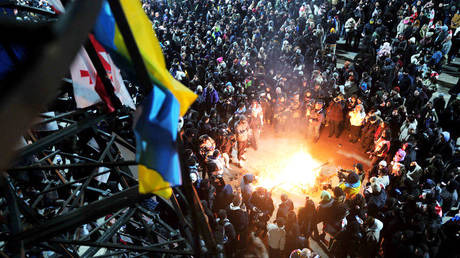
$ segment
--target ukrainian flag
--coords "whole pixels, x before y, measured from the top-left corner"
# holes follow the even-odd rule
[[[152,91],[144,100],[142,104],[138,109],[140,116],[136,118],[135,130],[137,150],[136,158],[139,163],[138,169],[139,185],[139,193],[154,193],[168,199],[172,193],[171,186],[181,185],[181,176],[179,163],[179,159],[176,146],[176,140],[178,128],[179,104],[173,95],[168,91],[160,87],[154,87]]]
[[[180,105],[180,115],[183,116],[197,97],[192,91],[173,78],[167,69],[160,45],[150,21],[142,8],[140,1],[134,0],[119,0],[138,47],[151,78],[156,84],[169,90],[176,98]],[[108,3],[104,2],[101,12],[94,28],[96,39],[100,42],[107,48],[120,54],[129,60],[129,54],[120,32],[115,22],[112,12]]]
[[[128,23],[151,79],[155,85],[152,91],[144,100],[138,111],[139,116],[135,125],[135,130],[137,149],[136,158],[138,162],[139,193],[153,193],[168,199],[172,193],[171,187],[182,183],[176,143],[178,121],[179,117],[184,115],[197,96],[190,90],[172,77],[167,69],[160,45],[152,28],[152,24],[144,12],[139,0],[119,0]],[[130,60],[129,54],[121,34],[117,26],[108,2],[104,2],[101,12],[94,28],[95,38],[109,50],[117,53],[128,60]]]

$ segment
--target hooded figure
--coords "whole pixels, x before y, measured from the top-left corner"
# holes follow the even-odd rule
[[[240,185],[242,197],[243,202],[247,205],[248,202],[253,192],[253,187],[252,183],[253,183],[255,178],[253,174],[245,174],[243,177],[243,178]]]

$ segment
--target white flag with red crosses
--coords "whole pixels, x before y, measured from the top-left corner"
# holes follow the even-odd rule
[[[77,108],[84,108],[95,104],[104,101],[111,112],[115,110],[106,92],[101,80],[97,77],[97,73],[85,49],[82,47],[71,66],[71,75],[73,83],[74,95],[77,106]],[[98,56],[112,84],[115,95],[118,97],[122,104],[135,110],[135,105],[130,95],[125,86],[119,70],[115,65],[109,55],[101,45],[100,45],[91,34],[89,37],[98,54]]]

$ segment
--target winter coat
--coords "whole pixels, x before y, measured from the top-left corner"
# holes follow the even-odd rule
[[[223,191],[218,192],[216,196],[215,209],[213,210],[217,211],[221,209],[226,209],[232,202],[234,196],[232,187],[230,184],[226,184],[222,190]]]
[[[274,210],[274,206],[272,198],[270,196],[266,196],[262,198],[255,193],[254,192],[249,200],[247,207],[251,209],[254,207],[256,207],[262,211],[264,219],[268,220],[271,216],[272,215]]]
[[[356,22],[353,18],[354,17],[349,18],[345,23],[345,31],[348,33],[353,31],[355,26]]]
[[[410,135],[410,131],[414,129],[414,133],[416,133],[417,125],[417,120],[414,119],[414,120],[412,123],[407,120],[403,122],[402,127],[401,125],[399,139],[402,143],[403,142],[407,141]]]
[[[377,219],[374,219],[374,224],[367,228],[369,229],[366,230],[366,234],[369,239],[369,237],[371,238],[378,242],[380,238],[380,232],[383,228],[383,222]]]
[[[292,201],[293,200],[288,199],[287,201],[280,203],[278,209],[277,213],[276,218],[285,217],[283,218],[287,219],[289,211],[294,210],[294,205]]]
[[[217,221],[216,228],[215,233],[214,233],[217,243],[222,244],[226,244],[230,243],[236,239],[236,232],[233,225],[232,224],[228,219],[220,220],[219,218],[215,220]]]
[[[380,193],[371,193],[369,197],[367,202],[368,204],[369,213],[373,215],[376,215],[383,207],[386,201],[387,197],[387,195],[384,189],[381,189]]]
[[[287,251],[291,251],[300,247],[299,245],[300,227],[298,223],[294,223],[290,225],[288,224],[286,227],[286,245],[285,243],[286,249]]]
[[[344,117],[343,112],[343,108],[342,104],[334,101],[333,100],[327,109],[326,117],[327,121],[333,121],[340,122],[342,121]]]
[[[208,87],[206,87],[203,92],[204,100],[207,105],[214,105],[218,103],[219,101],[219,99],[218,92],[214,89],[210,91]]]
[[[242,208],[241,206],[236,206],[232,203],[231,202],[227,209],[227,214],[228,218],[233,225],[237,233],[240,233],[244,231],[248,227],[249,221],[249,217],[248,212],[247,212],[245,207]]]
[[[284,250],[286,241],[286,231],[284,227],[279,228],[277,224],[268,223],[267,228],[268,244],[270,248],[278,250]]]
[[[253,191],[253,188],[252,183],[254,180],[254,175],[252,174],[245,174],[241,182],[240,189],[241,187],[242,198],[245,203],[247,203],[252,195]]]
[[[316,215],[317,215],[316,220],[317,223],[322,222],[328,223],[329,224],[333,224],[335,223],[333,214],[334,212],[335,207],[334,204],[334,199],[332,199],[328,201],[321,201],[318,206],[318,209]]]
[[[236,137],[237,141],[242,142],[247,141],[249,137],[249,131],[250,129],[247,120],[243,119],[236,123],[235,128]]]
[[[417,164],[413,170],[407,170],[406,177],[406,178],[414,183],[418,183],[423,171],[421,167]]]

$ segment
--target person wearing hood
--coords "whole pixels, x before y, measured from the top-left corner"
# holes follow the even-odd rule
[[[323,189],[320,196],[321,200],[317,208],[316,224],[323,222],[323,231],[319,237],[319,239],[324,239],[326,232],[330,234],[334,234],[341,230],[343,225],[342,224],[342,220],[346,214],[346,210],[344,205],[336,202],[329,192]],[[314,238],[319,236],[314,235],[318,232],[317,228],[313,228]]]
[[[351,47],[351,45],[353,37],[354,28],[356,24],[356,21],[352,15],[345,23],[345,35],[346,47]]]
[[[419,181],[423,171],[419,164],[415,161],[414,161],[412,162],[411,162],[409,167],[405,176],[406,181],[404,181],[413,185],[418,185]]]
[[[204,90],[202,94],[202,95],[204,98],[205,111],[209,112],[211,109],[212,108],[216,107],[215,106],[219,101],[219,96],[217,91],[211,83],[209,83],[207,87]]]
[[[242,200],[244,204],[248,207],[248,203],[251,196],[252,196],[253,190],[253,183],[255,180],[255,176],[252,174],[245,174],[242,179],[241,182],[240,187],[242,196]]]
[[[434,152],[438,153],[447,160],[448,160],[453,157],[455,149],[451,140],[450,133],[446,131],[442,131],[439,135],[438,139],[432,147],[432,152]]]
[[[221,209],[226,209],[232,202],[234,198],[234,194],[232,186],[230,184],[226,184],[223,180],[223,178],[218,178],[223,181],[224,186],[220,190],[217,186],[216,189],[216,198],[214,208],[214,212],[216,212],[220,210]]]
[[[317,229],[315,222],[316,216],[316,209],[315,204],[307,195],[305,203],[305,206],[300,208],[298,212],[298,222],[300,227],[300,231],[305,237],[308,241],[309,237],[312,235],[313,231],[317,237],[318,234]]]

